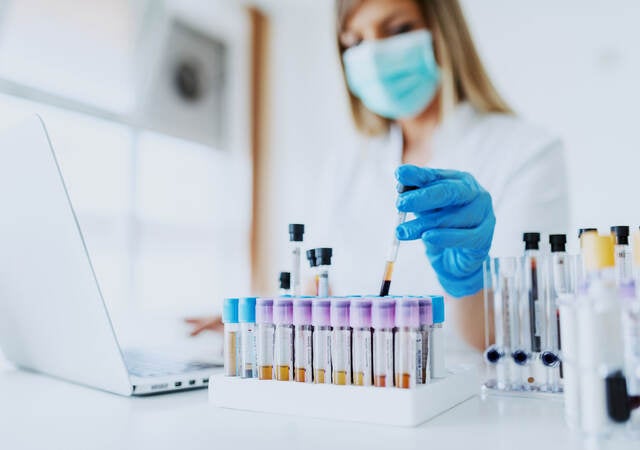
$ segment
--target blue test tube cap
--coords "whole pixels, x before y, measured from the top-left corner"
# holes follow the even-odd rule
[[[255,323],[256,319],[256,297],[246,297],[244,298],[240,298],[239,301],[238,314],[239,322],[244,323]]]
[[[432,303],[433,323],[444,323],[445,319],[445,310],[444,297],[437,295],[430,296]]]
[[[238,323],[238,312],[239,298],[225,298],[223,304],[223,308],[222,319],[223,323]]]

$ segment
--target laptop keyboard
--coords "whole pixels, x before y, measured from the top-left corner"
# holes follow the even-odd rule
[[[199,361],[182,361],[165,357],[151,353],[133,350],[124,352],[124,357],[125,363],[130,374],[139,377],[155,377],[175,375],[219,367],[219,365],[211,363]]]

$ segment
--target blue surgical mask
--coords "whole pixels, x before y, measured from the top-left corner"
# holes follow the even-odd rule
[[[366,41],[345,51],[343,57],[347,82],[350,90],[372,112],[389,119],[397,119],[414,117],[423,111],[435,96],[440,82],[440,71],[434,56],[431,34],[426,30],[417,30],[380,40]]]

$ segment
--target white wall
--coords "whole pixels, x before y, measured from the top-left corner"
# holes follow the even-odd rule
[[[564,138],[567,147],[573,226],[597,226],[604,229],[613,224],[640,225],[640,211],[631,200],[639,190],[640,179],[636,175],[640,162],[640,143],[637,107],[640,103],[640,28],[636,25],[640,17],[640,3],[635,0],[577,0],[522,2],[507,0],[462,0],[480,51],[498,87],[520,114],[557,132]],[[352,134],[335,53],[332,12],[333,0],[314,2],[269,1],[274,30],[273,81],[274,85],[272,142],[275,155],[273,170],[274,193],[273,254],[276,262],[272,270],[274,274],[287,264],[282,250],[286,248],[286,223],[291,220],[308,220],[313,207],[307,200],[313,198],[316,176],[330,151],[349,152],[349,138]]]

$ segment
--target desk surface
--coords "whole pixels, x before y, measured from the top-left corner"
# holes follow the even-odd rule
[[[393,449],[456,448],[521,450],[598,448],[613,449],[640,448],[640,443],[620,442],[592,443],[588,446],[565,428],[561,401],[553,401],[503,397],[473,398],[427,423],[412,429],[357,424],[218,409],[207,403],[207,391],[203,390],[141,398],[125,398],[38,375],[15,370],[0,361],[0,448],[16,450],[27,449],[172,449],[276,448],[281,449],[333,449],[342,448]]]

